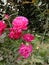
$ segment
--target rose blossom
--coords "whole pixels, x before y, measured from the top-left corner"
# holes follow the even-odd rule
[[[28,19],[27,18],[22,16],[19,16],[15,18],[12,22],[13,27],[20,30],[20,29],[23,30],[27,30],[28,26],[27,28],[28,23]]]
[[[21,57],[19,57],[18,56],[17,61],[20,61],[21,59]]]
[[[18,30],[13,29],[15,28],[10,28],[10,33],[7,35],[12,39],[18,39],[22,36],[22,32]]]
[[[30,43],[29,45],[21,44],[20,49],[19,47],[19,51],[20,55],[24,57],[24,58],[28,58],[30,55],[32,51],[32,45]]]
[[[28,42],[32,42],[30,41],[34,40],[34,35],[33,35],[29,33],[28,34],[24,34],[22,37],[22,39]]]
[[[7,14],[3,15],[6,17],[4,18],[8,20],[9,19],[9,15]]]
[[[4,30],[5,30],[6,26],[5,22],[2,20],[0,20],[0,34],[1,36]]]

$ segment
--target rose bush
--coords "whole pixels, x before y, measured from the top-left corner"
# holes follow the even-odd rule
[[[25,42],[26,40],[26,43],[23,43],[21,44],[20,42],[20,45],[19,52],[17,53],[21,54],[19,55],[25,58],[26,59],[31,55],[32,51],[33,48],[31,43],[32,41],[33,39],[34,41],[34,35],[30,34],[31,33],[25,34],[23,32],[28,29],[29,20],[25,17],[23,16],[19,16],[15,18],[12,22],[12,26],[9,28],[8,26],[7,28],[5,22],[2,20],[0,20],[0,36],[2,34],[5,29],[6,28],[10,31],[9,32],[7,35],[9,36],[6,36],[12,39],[10,40],[14,39],[12,40],[19,40],[21,37],[22,41],[22,43],[24,39]],[[5,15],[5,17],[7,20],[9,16],[7,15]],[[31,44],[28,43],[28,46],[27,43],[28,42],[31,42],[29,43]]]
[[[4,2],[5,0],[0,0],[0,65],[49,65],[49,43],[48,45],[49,41],[49,37],[48,37],[47,39],[47,35],[49,36],[49,35],[48,31],[49,27],[49,22],[48,24],[49,20],[49,13],[48,4],[46,0],[45,2],[42,0],[32,0],[32,2],[28,2],[30,1],[28,0],[27,1],[25,0],[27,2],[22,2],[22,0],[6,0],[6,5]]]

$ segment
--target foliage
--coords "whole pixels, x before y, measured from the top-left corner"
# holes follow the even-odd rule
[[[46,0],[43,2],[43,0],[37,0],[34,2],[30,2],[26,3],[26,2],[19,6],[19,11],[20,9],[19,14],[20,15],[22,15],[27,17],[30,21],[29,27],[30,29],[40,33],[43,33],[45,30],[46,24],[47,20],[46,22],[48,16],[49,19],[49,15],[48,11],[49,7],[48,9],[49,5],[46,1],[45,3]],[[48,28],[47,31],[48,33],[49,27],[46,28]],[[49,26],[49,24],[46,25]],[[35,0],[31,0],[33,1]],[[28,1],[29,1],[30,0],[28,0]],[[26,14],[26,12],[27,12],[27,13]],[[38,24],[39,24],[39,25],[38,26]]]

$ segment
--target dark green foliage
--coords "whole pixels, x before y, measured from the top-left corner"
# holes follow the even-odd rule
[[[46,18],[49,16],[47,14],[49,14],[49,13],[47,13],[47,9],[46,7],[48,3],[44,2],[43,4],[43,1],[39,1],[41,0],[37,1],[37,3],[33,4],[35,3],[29,4],[31,3],[26,4],[22,4],[18,7],[19,9],[19,15],[21,15],[26,16],[29,20],[29,26],[30,30],[35,30],[36,32],[43,33],[45,31],[45,27],[44,27],[46,23]],[[41,6],[40,4],[41,2]]]

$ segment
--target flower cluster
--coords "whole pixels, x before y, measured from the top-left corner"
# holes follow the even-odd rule
[[[19,16],[15,18],[12,22],[12,26],[13,27],[9,28],[9,32],[8,37],[12,39],[15,39],[16,40],[20,38],[30,44],[27,44],[29,45],[22,43],[19,49],[19,53],[21,57],[22,55],[24,58],[28,58],[32,52],[33,48],[31,43],[32,41],[33,39],[34,41],[34,35],[30,34],[31,33],[23,34],[23,31],[28,29],[28,24],[29,22],[27,18],[23,16]],[[0,36],[2,34],[6,27],[6,25],[4,21],[0,20]],[[9,16],[7,15],[5,15],[5,17],[8,21]]]
[[[10,32],[8,36],[12,39],[17,39],[21,38],[25,41],[28,42],[32,42],[33,39],[34,41],[34,35],[33,35],[29,33],[25,34],[22,34],[23,30],[27,30],[28,28],[28,19],[27,18],[22,16],[19,16],[15,18],[12,22],[12,28],[10,28]],[[19,51],[20,55],[24,57],[24,58],[28,58],[30,55],[32,51],[32,44],[25,45],[24,43],[22,44],[21,45],[19,49]]]
[[[18,39],[22,36],[22,32],[23,30],[27,30],[28,20],[27,18],[22,16],[19,16],[15,18],[12,22],[12,28],[10,28],[10,32],[8,36],[13,39]]]

